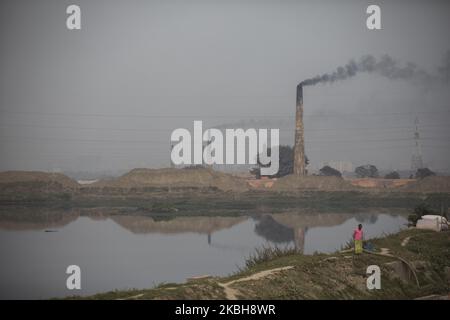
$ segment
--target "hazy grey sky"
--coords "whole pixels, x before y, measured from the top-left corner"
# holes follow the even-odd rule
[[[226,125],[231,128],[241,124],[281,129],[281,142],[292,145],[295,110],[295,87],[303,79],[330,71],[354,58],[370,53],[377,57],[388,54],[403,63],[412,62],[432,73],[450,47],[450,3],[446,1],[127,1],[45,1],[2,0],[0,6],[0,170],[20,169],[31,170],[121,170],[137,167],[168,167],[171,130],[181,127],[192,128],[193,120],[203,120],[206,126]],[[450,170],[449,84],[425,88],[402,81],[387,80],[376,75],[361,74],[347,81],[304,88],[306,152],[313,165],[328,160],[348,160],[355,164],[372,163],[384,169],[409,169],[413,150],[414,116],[419,115],[424,161],[435,170]],[[82,29],[77,31],[66,30],[66,7],[70,4],[79,4],[82,12]],[[381,6],[382,31],[371,31],[366,28],[366,9],[369,3]]]

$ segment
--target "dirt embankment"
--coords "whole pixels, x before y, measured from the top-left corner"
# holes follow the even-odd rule
[[[397,188],[402,187],[415,182],[415,179],[394,179],[372,178],[353,178],[348,180],[352,185],[360,187],[369,188],[378,188],[383,189],[388,188]]]
[[[356,191],[362,194],[372,195],[377,193],[386,196],[393,194],[407,194],[414,195],[437,193],[450,194],[450,177],[429,177],[411,182],[403,186],[394,184],[381,187],[378,183],[373,187],[368,186],[363,187],[348,180],[338,177],[310,176],[299,177],[293,175],[271,180],[251,180],[206,168],[191,168],[181,169],[169,168],[167,169],[134,169],[120,177],[108,180],[103,180],[87,185],[81,185],[76,181],[60,173],[52,173],[32,171],[14,171],[0,172],[0,200],[8,201],[41,200],[68,200],[85,201],[87,197],[92,198],[117,197],[124,199],[129,196],[142,195],[149,195],[165,198],[167,194],[187,196],[192,199],[208,197],[212,194],[215,198],[218,192],[223,193],[223,197],[228,198],[228,193],[235,195],[248,191],[269,191],[261,197],[267,198],[272,192],[275,196],[281,193],[295,193],[324,192],[332,194],[334,192],[351,192]]]
[[[354,185],[340,177],[326,176],[304,176],[300,177],[291,175],[280,178],[273,185],[272,189],[275,191],[331,191],[350,191],[365,190]]]
[[[198,168],[192,169],[188,168],[182,169],[175,169],[169,168],[167,169],[134,169],[122,176],[118,178],[110,180],[103,180],[90,185],[89,189],[101,188],[122,189],[145,189],[160,188],[168,190],[187,189],[214,189],[224,191],[231,191],[240,192],[247,191],[248,189],[245,179],[237,177],[224,173],[205,168]]]
[[[145,192],[161,191],[159,192],[195,190],[224,191],[243,192],[249,190],[245,179],[237,177],[205,168],[185,169],[134,169],[122,176],[108,180],[103,180],[87,185],[83,185],[72,179],[60,173],[53,173],[34,171],[12,171],[0,172],[0,190],[4,196],[8,195],[5,199],[11,198],[11,194],[15,198],[26,198],[33,194],[33,198],[53,194],[68,194],[75,195],[81,193],[87,195],[100,193],[105,194],[118,192],[124,196],[132,191]]]
[[[407,192],[430,193],[450,193],[450,176],[431,176],[420,180],[416,180],[415,182],[408,184],[406,186],[398,188],[399,191]]]
[[[349,191],[372,192],[394,192],[417,193],[450,193],[450,176],[433,176],[418,180],[404,179],[397,180],[377,179],[365,179],[347,180],[339,177],[311,176],[298,177],[293,175],[288,175],[273,182],[269,189],[276,191],[324,191],[328,192]]]
[[[0,172],[0,192],[3,194],[32,193],[66,192],[72,192],[78,189],[79,185],[76,181],[60,173],[53,173],[34,171],[7,171],[5,172]]]

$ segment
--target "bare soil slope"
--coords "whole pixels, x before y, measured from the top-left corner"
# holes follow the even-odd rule
[[[60,173],[52,173],[36,171],[7,171],[5,172],[0,172],[0,191],[7,193],[17,192],[56,191],[60,192],[71,191],[78,189],[79,185],[76,181]]]
[[[435,193],[450,193],[450,176],[430,176],[407,185],[403,187],[399,188],[399,190],[407,192]]]
[[[90,185],[93,187],[106,187],[127,189],[136,188],[154,187],[181,188],[216,188],[223,191],[246,191],[248,188],[245,179],[239,178],[228,174],[215,171],[206,168],[184,169],[175,169],[170,168],[166,169],[134,169],[122,176],[118,178],[110,180],[103,180]]]
[[[297,191],[301,190],[308,191],[348,191],[361,190],[361,188],[354,186],[349,182],[340,177],[316,176],[305,176],[299,177],[294,175],[290,175],[281,178],[276,181],[273,186],[272,189],[276,191]]]

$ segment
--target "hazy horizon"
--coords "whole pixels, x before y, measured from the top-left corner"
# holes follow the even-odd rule
[[[60,170],[64,171],[117,172],[137,167],[168,167],[170,156],[170,133],[177,128],[192,129],[194,120],[202,120],[207,127],[228,128],[250,127],[261,128],[280,128],[281,144],[293,145],[296,85],[302,80],[329,72],[353,59],[369,54],[378,58],[387,54],[405,66],[409,61],[432,74],[450,49],[448,34],[450,28],[450,3],[445,1],[378,1],[382,11],[382,30],[370,31],[365,27],[366,9],[370,1],[325,1],[318,3],[300,1],[105,1],[76,0],[82,11],[82,30],[70,31],[65,27],[67,1],[41,1],[7,0],[0,3],[0,38],[2,45],[0,56],[0,147],[1,153],[0,170]],[[304,88],[305,149],[311,165],[333,160],[349,161],[356,165],[371,163],[384,170],[409,170],[414,149],[414,119],[418,117],[424,163],[435,171],[450,172],[450,128],[449,83],[424,86],[401,80],[389,80],[376,74],[363,73],[344,81]]]

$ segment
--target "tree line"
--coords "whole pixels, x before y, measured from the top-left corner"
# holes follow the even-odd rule
[[[279,178],[293,173],[294,153],[293,147],[284,145],[279,147],[279,169],[276,175],[267,177],[274,178]],[[367,164],[356,167],[354,171],[357,178],[381,178],[377,167],[371,164]],[[325,164],[319,171],[319,176],[334,176],[341,177],[342,173],[338,170]],[[419,168],[415,173],[410,175],[409,178],[423,179],[423,178],[436,175],[433,171],[428,168]],[[265,166],[260,163],[258,155],[257,166],[251,169],[250,173],[254,175],[257,179],[261,179],[261,172],[260,168]],[[383,177],[386,179],[400,179],[400,174],[396,171],[391,171]],[[309,159],[305,156],[305,165],[309,165]],[[270,157],[270,147],[268,150],[268,154]]]

